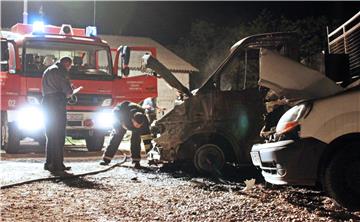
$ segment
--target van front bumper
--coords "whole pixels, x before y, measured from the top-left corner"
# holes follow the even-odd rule
[[[287,140],[276,142],[253,145],[251,153],[252,162],[257,167],[261,168],[263,176],[267,182],[274,184],[311,185],[315,185],[317,181],[318,169],[321,156],[325,148],[326,144],[313,138],[305,138],[307,139]]]

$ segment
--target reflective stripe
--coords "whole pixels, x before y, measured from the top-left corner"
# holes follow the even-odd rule
[[[122,124],[122,127],[127,130],[128,130],[126,126],[124,125],[126,124]]]
[[[141,139],[144,140],[152,140],[153,138],[151,134],[146,134],[148,135],[141,135]]]
[[[103,159],[110,160],[111,162],[112,158],[113,157],[109,157],[104,155],[103,158]]]

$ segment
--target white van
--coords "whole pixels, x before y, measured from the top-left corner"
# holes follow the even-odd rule
[[[262,49],[260,54],[260,77],[259,84],[272,90],[296,104],[281,117],[276,127],[276,131],[271,140],[263,144],[257,144],[252,147],[251,156],[253,164],[262,169],[262,174],[267,182],[275,184],[312,185],[321,184],[326,192],[340,204],[350,209],[360,209],[360,79],[345,87],[341,87],[321,73],[269,50]]]

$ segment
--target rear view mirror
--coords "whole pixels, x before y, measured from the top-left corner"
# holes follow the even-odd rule
[[[121,46],[117,49],[117,53],[115,57],[114,64],[114,69],[115,75],[119,76],[120,77],[125,76],[125,77],[129,75],[130,69],[129,71],[130,53],[130,48],[127,46]],[[120,73],[119,70],[119,66],[120,68]]]
[[[129,74],[129,69],[130,53],[130,48],[127,46],[123,46],[120,52],[121,62],[120,60],[121,64],[121,71],[124,76],[128,76]]]
[[[1,71],[8,71],[9,65],[8,66],[9,54],[8,43],[6,39],[1,39],[1,62],[0,60],[1,67]]]

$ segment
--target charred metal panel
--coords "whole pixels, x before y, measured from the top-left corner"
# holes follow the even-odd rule
[[[236,91],[219,91],[216,93],[216,97],[214,109],[215,117],[213,120],[215,129],[226,132],[227,135],[235,140],[234,152],[240,163],[250,162],[250,156],[248,155],[251,149],[251,145],[260,141],[259,133],[263,124],[263,115],[265,112],[265,108],[262,96],[257,88],[251,88],[246,90]]]
[[[197,141],[209,139],[205,142],[220,144],[222,151],[229,155],[240,164],[250,164],[250,152],[252,144],[262,141],[259,134],[263,125],[263,114],[265,114],[265,107],[263,97],[256,86],[259,75],[259,51],[262,47],[281,50],[280,55],[287,55],[291,48],[292,33],[269,33],[249,37],[242,40],[233,46],[229,55],[195,94],[190,93],[174,78],[169,70],[158,61],[148,55],[143,57],[143,65],[147,68],[151,68],[171,85],[190,97],[181,104],[176,106],[169,112],[155,123],[154,129],[159,137],[154,140],[160,148],[162,160],[171,161],[182,158],[180,150],[185,146],[190,160],[192,154],[203,141]],[[293,56],[297,53],[289,53]]]
[[[165,116],[156,122],[156,127],[161,129],[160,137],[156,138],[155,142],[161,146],[164,160],[173,160],[177,158],[176,154],[180,145],[186,142],[191,137],[197,134],[201,134],[205,135],[211,133],[222,135],[232,144],[232,148],[237,160],[241,163],[250,163],[249,153],[251,148],[251,145],[260,141],[259,132],[263,124],[263,120],[262,115],[265,111],[262,98],[257,88],[250,89],[236,92],[224,91],[224,92],[215,90],[211,92],[190,97],[181,104],[177,106]]]

